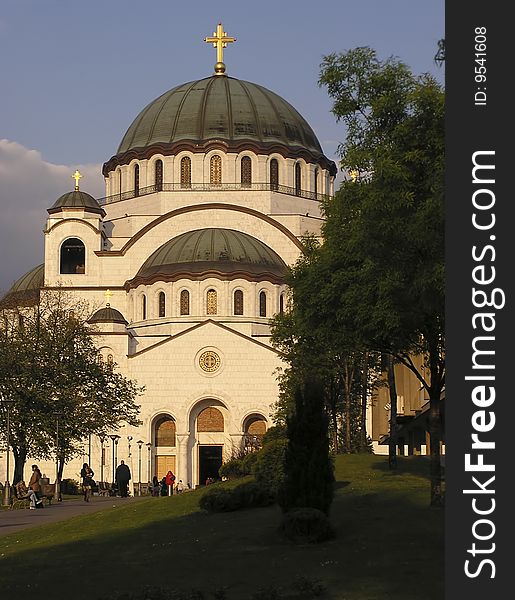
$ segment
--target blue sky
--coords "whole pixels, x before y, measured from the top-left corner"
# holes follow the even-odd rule
[[[165,91],[181,83],[211,75],[216,58],[213,47],[203,42],[221,20],[227,33],[238,39],[224,52],[228,75],[264,85],[292,103],[312,126],[328,156],[335,159],[337,146],[345,134],[330,112],[331,103],[324,89],[318,88],[319,65],[324,55],[370,45],[382,59],[394,55],[409,65],[415,73],[431,72],[443,83],[444,72],[433,64],[438,40],[444,36],[444,0],[378,0],[309,2],[302,0],[205,1],[67,0],[3,0],[0,9],[0,204],[3,216],[0,225],[0,252],[4,260],[0,276],[0,290],[5,290],[22,274],[43,260],[43,228],[47,209],[59,195],[73,188],[72,173],[77,166],[85,174],[80,187],[96,196],[104,195],[100,166],[112,156],[130,123],[145,105]]]

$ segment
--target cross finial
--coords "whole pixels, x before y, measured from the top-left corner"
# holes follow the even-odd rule
[[[223,75],[225,72],[225,65],[223,62],[223,49],[226,48],[228,43],[232,43],[236,41],[236,38],[228,36],[226,32],[223,31],[223,27],[221,23],[219,23],[215,32],[213,32],[213,36],[204,38],[205,43],[213,43],[213,47],[217,48],[217,62],[215,66],[215,75]]]
[[[110,302],[109,304],[110,298],[113,294],[109,289],[106,289],[104,295],[106,299],[106,307],[109,308],[110,306]]]
[[[352,181],[355,182],[358,180],[359,176],[359,171],[356,169],[352,169],[351,171],[350,169],[349,175]]]
[[[79,191],[79,179],[83,177],[77,169],[74,174],[72,176],[75,180],[75,191]]]

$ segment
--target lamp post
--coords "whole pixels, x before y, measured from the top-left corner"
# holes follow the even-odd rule
[[[142,446],[144,442],[141,439],[136,442],[138,446],[138,495],[140,496],[142,495],[141,480],[141,456]]]
[[[131,442],[133,438],[134,437],[129,435],[127,436],[128,444],[128,458],[132,457],[131,456]]]
[[[105,436],[102,434],[98,436],[101,444],[100,468],[100,480],[103,484],[103,476],[104,456],[104,446]]]
[[[147,468],[148,480],[149,485],[151,481],[151,449],[152,445],[149,441],[146,445],[148,450],[148,466]]]
[[[14,403],[14,400],[8,400],[0,393],[0,402],[3,406],[4,403],[6,407],[6,477],[4,489],[4,493],[3,504],[7,506],[10,504],[10,499],[11,495],[10,490],[9,475],[10,463],[9,458],[10,460],[10,404]]]
[[[113,434],[109,436],[113,442],[112,449],[113,447],[113,463],[112,480],[114,485],[116,482],[115,476],[116,468],[116,464],[117,456],[116,458],[117,448],[118,442],[120,438],[120,436],[116,434]]]

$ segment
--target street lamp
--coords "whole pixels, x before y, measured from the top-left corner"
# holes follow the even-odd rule
[[[151,449],[152,445],[150,442],[146,444],[148,451],[148,466],[147,468],[148,480],[149,485],[151,481]]]
[[[131,442],[133,438],[134,437],[129,435],[127,436],[128,444],[128,458],[132,457],[131,456]]]
[[[0,393],[0,402],[3,406],[4,403],[6,407],[6,479],[4,489],[4,493],[3,504],[7,506],[10,502],[11,492],[10,494],[9,472],[10,464],[9,460],[10,456],[10,404],[14,403],[14,400],[8,400]]]
[[[101,444],[101,448],[100,467],[100,480],[103,484],[103,476],[104,456],[104,448],[105,436],[102,434],[98,436]]]
[[[116,481],[115,476],[117,457],[116,458],[117,448],[118,442],[120,438],[120,436],[116,434],[113,434],[109,436],[113,442],[113,467],[112,480],[114,485]]]
[[[140,496],[142,495],[141,480],[141,454],[143,442],[143,440],[139,440],[136,442],[138,446],[138,495]]]

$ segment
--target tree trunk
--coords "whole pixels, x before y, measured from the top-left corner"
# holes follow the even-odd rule
[[[15,466],[12,483],[12,485],[15,485],[21,481],[23,481],[24,467],[27,457],[27,449],[22,447],[22,448],[13,447],[13,451]]]
[[[362,452],[366,452],[368,447],[367,440],[367,431],[366,427],[367,411],[368,382],[368,352],[365,352],[363,356],[362,383],[361,415],[361,431],[360,448]]]
[[[389,468],[393,470],[397,468],[397,396],[395,380],[394,363],[392,354],[388,354],[387,363],[388,382],[390,401],[390,420],[389,443]]]
[[[440,391],[431,389],[430,394],[429,432],[430,434],[430,465],[431,487],[431,496],[430,505],[438,507],[443,506],[444,502],[442,487],[441,453],[440,454],[441,433],[440,410]]]

